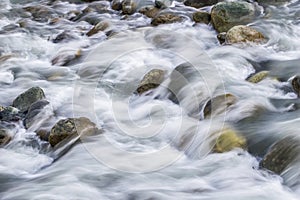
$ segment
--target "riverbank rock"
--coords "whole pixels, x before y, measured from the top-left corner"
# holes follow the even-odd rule
[[[211,15],[209,13],[200,11],[198,11],[192,14],[194,15],[192,16],[194,21],[198,23],[202,23],[209,24],[211,20]]]
[[[43,90],[39,87],[32,87],[23,93],[18,96],[13,102],[12,106],[19,109],[21,112],[25,112],[28,111],[29,107],[34,103],[45,98],[45,95]]]
[[[226,39],[225,39],[227,44],[242,43],[248,42],[259,43],[263,43],[265,40],[265,38],[263,34],[253,28],[243,25],[237,25],[239,26],[235,26],[228,31],[226,35]]]
[[[38,124],[39,121],[43,120],[43,117],[45,116],[38,117],[38,116],[43,110],[46,106],[50,104],[47,100],[39,100],[31,105],[29,109],[27,114],[26,115],[24,120],[24,124],[27,129],[31,127],[32,125],[37,124]]]
[[[247,144],[246,139],[235,131],[235,130],[227,128],[222,130],[218,133],[215,133],[219,135],[216,140],[213,150],[213,152],[217,153],[221,153],[228,152],[236,148],[246,149],[247,148]]]
[[[52,147],[53,147],[65,139],[69,137],[76,136],[91,135],[97,132],[98,129],[97,129],[96,125],[87,118],[83,117],[79,117],[81,118],[71,118],[63,119],[59,121],[55,124],[51,130],[49,135],[48,140]]]
[[[247,81],[253,83],[257,83],[261,81],[266,78],[269,74],[269,71],[263,71],[259,72],[250,76],[250,77],[246,79]]]
[[[122,3],[122,14],[131,15],[135,13],[137,9],[137,5],[135,1],[133,0],[124,0]]]
[[[291,82],[293,89],[299,98],[300,96],[300,76],[297,76],[293,77]]]
[[[0,147],[2,147],[9,143],[12,138],[11,137],[7,132],[6,130],[2,129],[0,129]]]
[[[221,2],[215,5],[212,9],[211,13],[212,23],[215,29],[219,32],[226,32],[231,28],[237,25],[244,25],[252,21],[255,17],[255,10],[254,6],[250,3],[239,1],[235,2]]]
[[[164,70],[156,69],[152,69],[144,76],[137,89],[137,93],[141,95],[142,94],[150,90],[158,87],[164,80],[165,72]]]
[[[299,156],[300,150],[300,145],[299,140],[293,137],[289,136],[275,143],[270,149],[264,157],[260,164],[262,167],[272,171],[277,174],[281,174],[285,169],[287,169],[290,164]]]
[[[162,10],[154,6],[147,6],[142,8],[139,10],[139,14],[140,13],[150,18],[153,18],[158,15],[158,13]]]
[[[153,26],[157,26],[161,24],[168,24],[172,23],[181,22],[183,21],[183,17],[177,15],[171,14],[161,14],[157,16],[153,19],[151,23]]]
[[[184,3],[184,5],[193,7],[198,8],[206,6],[210,6],[215,4],[221,1],[222,0],[185,0]]]
[[[237,98],[234,95],[230,94],[225,94],[221,95],[214,97],[206,102],[204,105],[203,114],[204,119],[212,117],[214,117],[223,113],[224,113],[229,110],[231,106],[235,104],[237,102]]]

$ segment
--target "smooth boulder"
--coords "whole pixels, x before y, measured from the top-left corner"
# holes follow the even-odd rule
[[[253,4],[246,2],[238,1],[236,2],[221,2],[215,5],[212,9],[211,13],[212,23],[214,27],[219,33],[224,32],[226,32],[231,28],[237,25],[244,25],[249,23],[254,20],[255,16],[255,8]]]
[[[141,95],[142,94],[146,92],[159,86],[164,80],[165,72],[164,70],[156,69],[152,69],[144,76],[137,89],[137,93]]]
[[[242,43],[252,42],[253,43],[262,43],[266,40],[265,39],[264,35],[255,29],[254,28],[243,25],[237,25],[239,26],[235,26],[232,28],[227,32],[225,40],[227,44]]]

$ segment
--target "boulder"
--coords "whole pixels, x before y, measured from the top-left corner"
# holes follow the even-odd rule
[[[217,153],[221,153],[228,152],[236,148],[246,149],[247,148],[247,144],[246,139],[235,131],[235,130],[227,128],[228,129],[224,129],[217,133],[215,133],[219,135],[218,136],[215,142],[215,144],[213,148],[213,152]]]
[[[43,119],[37,116],[41,113],[42,113],[43,109],[48,105],[49,105],[49,102],[46,100],[39,100],[31,105],[26,115],[24,120],[24,124],[27,129],[31,127],[33,125],[42,120],[44,120]]]
[[[281,140],[272,145],[268,152],[267,153],[262,160],[260,164],[262,167],[267,169],[277,174],[281,174],[286,169],[287,169],[290,164],[296,159],[300,152],[300,145],[299,140],[293,137],[289,136]]]
[[[183,17],[177,15],[171,14],[162,14],[158,15],[153,19],[151,23],[153,26],[157,26],[161,24],[168,24],[172,23],[181,22],[183,21]]]
[[[201,11],[198,11],[192,14],[194,15],[192,16],[194,21],[198,23],[202,23],[209,24],[211,20],[211,17],[209,13]]]
[[[9,143],[12,138],[11,137],[7,132],[6,130],[2,129],[0,129],[0,147],[2,147]]]
[[[144,76],[137,89],[137,93],[141,95],[142,94],[146,92],[159,86],[164,80],[165,71],[164,70],[156,69],[152,69]]]
[[[59,143],[67,138],[76,136],[91,135],[97,132],[98,129],[97,129],[96,125],[87,118],[83,117],[79,117],[81,118],[71,118],[63,119],[59,121],[55,124],[51,130],[49,135],[48,140],[52,147],[53,147]]]
[[[225,40],[227,44],[241,43],[248,42],[259,43],[263,43],[265,40],[265,38],[263,34],[253,28],[243,25],[237,25],[239,26],[235,26],[232,28],[227,32]]]
[[[237,98],[234,95],[230,94],[224,94],[222,95],[221,95],[214,97],[206,102],[204,105],[203,113],[203,117],[206,118],[214,117],[221,114],[225,113],[226,111],[230,109],[230,107],[236,103],[237,102]]]
[[[193,7],[198,8],[206,6],[210,6],[215,4],[219,2],[221,0],[185,0],[184,3],[186,6],[190,6]]]
[[[21,112],[25,112],[28,111],[29,107],[34,103],[45,98],[45,95],[43,90],[39,87],[32,87],[23,93],[18,96],[13,102],[12,106],[19,109]]]
[[[158,15],[158,14],[161,10],[159,8],[152,6],[148,6],[141,8],[139,11],[140,13],[145,15],[146,16],[150,18],[153,18]]]
[[[137,9],[137,5],[135,1],[131,0],[124,0],[122,3],[122,13],[127,15],[131,15],[135,13]]]
[[[261,71],[257,73],[252,75],[248,78],[246,80],[249,82],[253,83],[257,83],[261,81],[266,78],[269,74],[269,71]]]
[[[231,28],[237,25],[244,25],[249,23],[254,20],[255,16],[255,7],[250,3],[242,1],[238,1],[234,2],[221,2],[215,5],[212,9],[211,13],[212,23],[215,29],[219,32],[226,32]]]
[[[102,21],[100,22],[93,27],[90,31],[88,31],[86,35],[90,37],[91,36],[98,33],[98,32],[103,31],[109,27],[110,26],[109,22],[105,21]]]
[[[122,1],[124,0],[112,0],[111,3],[111,8],[114,10],[118,11],[122,10]]]

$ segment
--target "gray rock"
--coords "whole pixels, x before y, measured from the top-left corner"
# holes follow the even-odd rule
[[[43,119],[38,118],[37,120],[36,116],[40,113],[41,113],[45,106],[49,105],[49,102],[46,100],[39,100],[31,105],[29,109],[27,114],[26,115],[24,120],[24,124],[27,129],[31,127],[34,124],[38,122],[36,121],[40,121]]]
[[[193,7],[198,8],[206,6],[210,6],[215,4],[221,1],[222,0],[185,0],[184,3],[186,6],[190,6]]]
[[[63,119],[59,121],[55,124],[51,130],[49,135],[48,140],[52,147],[53,147],[62,141],[70,137],[78,136],[82,136],[91,135],[97,132],[98,130],[95,124],[88,119],[89,118],[82,117],[80,118],[71,118]]]
[[[162,8],[163,9],[171,6],[173,2],[173,0],[155,0],[155,5],[156,7],[161,9]]]
[[[10,106],[8,107],[2,107],[0,113],[0,121],[12,122],[13,121],[19,121],[23,116],[23,114],[18,112],[20,111],[16,108]]]
[[[45,98],[45,95],[43,90],[39,87],[32,87],[23,93],[18,96],[13,102],[12,106],[19,109],[21,112],[25,112],[28,111],[29,107],[34,103]]]
[[[157,69],[153,69],[147,73],[143,78],[137,89],[138,94],[141,94],[146,92],[159,86],[164,80],[165,71],[163,70]]]
[[[212,23],[215,29],[219,32],[226,32],[231,28],[237,25],[244,25],[254,20],[255,16],[255,8],[253,4],[246,2],[238,1],[236,2],[221,2],[215,5],[212,9],[211,13]]]

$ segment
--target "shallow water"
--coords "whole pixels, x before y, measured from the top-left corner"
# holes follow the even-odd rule
[[[18,94],[33,86],[41,86],[51,106],[43,118],[47,122],[44,127],[51,127],[58,119],[75,116],[87,116],[103,130],[103,134],[85,138],[73,145],[75,139],[61,148],[52,149],[36,136],[35,130],[26,130],[21,123],[17,124],[12,133],[14,137],[10,144],[0,150],[0,197],[5,200],[30,199],[201,199],[217,200],[228,199],[247,200],[245,199],[265,200],[300,199],[300,183],[299,162],[295,162],[281,177],[259,168],[259,160],[273,142],[288,135],[299,137],[297,133],[300,115],[297,95],[292,92],[287,81],[291,76],[299,74],[298,62],[300,58],[299,27],[298,19],[300,2],[296,1],[279,7],[260,7],[261,15],[252,25],[268,37],[268,42],[263,45],[238,46],[232,45],[223,46],[219,44],[214,29],[209,25],[194,25],[190,20],[180,23],[151,27],[149,18],[137,13],[124,19],[118,12],[110,10],[108,1],[100,1],[101,6],[109,11],[89,14],[99,19],[109,21],[111,34],[101,32],[88,38],[85,34],[94,26],[83,20],[72,21],[62,20],[53,24],[48,21],[33,20],[28,13],[22,11],[22,7],[34,5],[43,5],[56,11],[50,18],[63,17],[71,19],[72,15],[69,11],[82,10],[89,4],[72,4],[65,2],[2,0],[0,4],[0,56],[10,55],[10,59],[0,59],[0,105],[8,106]],[[148,71],[153,68],[160,68],[170,74],[175,67],[189,61],[193,70],[186,76],[185,88],[176,95],[179,105],[168,99],[166,89],[172,82],[168,79],[158,88],[148,95],[140,96],[133,94],[141,78]],[[249,152],[238,149],[223,154],[210,154],[212,138],[208,134],[224,126],[233,126],[247,137],[249,144]],[[224,93],[233,93],[239,100],[234,109],[212,120],[201,120],[200,108],[211,97]],[[81,58],[64,66],[52,65],[50,61],[58,55],[73,55],[81,49]],[[282,81],[282,83],[270,77],[257,84],[252,84],[244,80],[251,74],[263,70],[270,70],[270,75]],[[175,2],[174,11],[192,13],[195,9],[185,7],[181,2]],[[53,42],[57,35],[65,31],[71,36],[57,44]],[[23,27],[19,27],[20,22],[26,23]],[[257,108],[260,114],[256,115]]]

